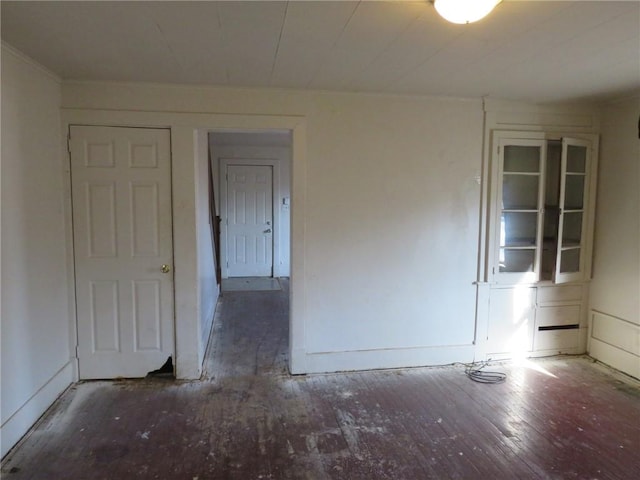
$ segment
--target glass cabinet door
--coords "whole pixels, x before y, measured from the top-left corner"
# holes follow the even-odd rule
[[[499,218],[496,224],[499,229],[498,236],[497,266],[496,277],[502,281],[531,282],[539,279],[543,197],[544,191],[545,145],[544,140],[502,139],[499,146],[498,212]]]
[[[592,145],[597,145],[597,138],[592,135],[580,139],[555,136],[540,132],[494,131],[492,139],[490,207],[487,258],[487,279],[493,283],[512,285],[516,284],[546,282],[562,283],[583,281],[589,275],[590,265],[592,213],[593,203],[590,198],[597,158]]]
[[[560,210],[558,232],[558,245],[554,279],[555,283],[561,283],[581,279],[584,271],[584,255],[586,224],[586,206],[587,173],[589,169],[589,142],[577,139],[563,138],[562,145],[560,200]]]

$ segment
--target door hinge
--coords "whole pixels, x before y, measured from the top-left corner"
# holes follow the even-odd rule
[[[70,134],[67,138],[67,149],[69,154],[71,154],[70,141],[71,141]]]
[[[75,348],[75,358],[79,358],[79,345],[76,345]]]

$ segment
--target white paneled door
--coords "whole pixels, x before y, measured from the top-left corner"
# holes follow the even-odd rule
[[[227,217],[227,273],[229,277],[272,276],[273,268],[273,178],[271,166],[257,165],[227,165],[227,197],[226,201]]]
[[[79,375],[81,379],[128,377],[143,377],[150,371],[157,369],[174,353],[173,272],[171,192],[170,131],[166,129],[75,126],[70,128],[71,167],[78,334]]]

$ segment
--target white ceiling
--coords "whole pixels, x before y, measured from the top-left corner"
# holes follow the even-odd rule
[[[198,84],[479,97],[484,96],[540,102],[612,99],[640,91],[640,1],[503,1],[488,18],[474,25],[452,25],[441,19],[428,1],[378,1],[138,2],[17,2],[1,0],[1,39],[67,79]]]

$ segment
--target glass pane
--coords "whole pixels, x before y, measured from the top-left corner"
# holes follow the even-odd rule
[[[540,146],[527,146],[509,145],[505,146],[504,155],[504,172],[540,172]]]
[[[583,209],[584,187],[585,175],[574,175],[566,174],[564,208],[569,210],[574,209]]]
[[[513,209],[538,210],[538,194],[539,176],[535,175],[503,175],[503,190],[502,194],[503,209]]]
[[[586,173],[586,157],[587,151],[586,147],[582,146],[568,145],[567,156],[567,172],[582,173]]]
[[[580,212],[573,213],[564,213],[562,240],[562,247],[576,246],[580,245],[581,241],[582,223],[582,218],[583,214]]]
[[[500,258],[499,269],[500,273],[509,272],[515,273],[518,272],[533,272],[534,266],[535,250],[532,249],[518,250],[500,249]]]
[[[581,249],[577,248],[575,249],[566,250],[561,252],[560,273],[564,273],[579,272],[580,268],[580,255]]]
[[[537,234],[537,223],[538,213],[502,213],[501,225],[500,246],[535,246]]]

